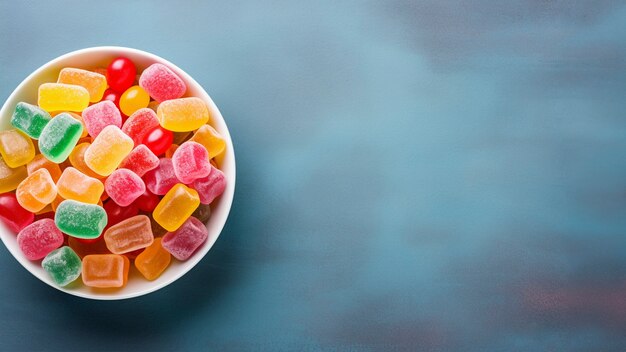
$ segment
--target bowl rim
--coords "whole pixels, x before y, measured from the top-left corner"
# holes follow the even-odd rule
[[[14,235],[4,227],[0,226],[0,238],[7,249],[18,262],[30,273],[44,283],[62,292],[81,298],[97,300],[118,300],[134,298],[154,292],[168,286],[182,277],[197,265],[209,252],[221,234],[230,214],[234,197],[236,180],[236,167],[234,147],[227,124],[218,108],[211,97],[199,83],[182,69],[165,58],[146,51],[134,48],[119,46],[95,46],[76,50],[66,53],[46,62],[22,80],[6,99],[0,109],[0,118],[5,115],[15,97],[27,84],[49,68],[60,62],[78,55],[99,53],[98,52],[109,54],[113,52],[117,55],[123,56],[127,54],[144,57],[155,62],[164,64],[181,76],[188,86],[193,86],[198,93],[194,95],[200,98],[210,106],[212,124],[216,123],[220,125],[220,133],[225,140],[229,151],[223,158],[228,161],[230,171],[227,177],[227,188],[220,197],[220,207],[227,207],[225,214],[217,226],[217,231],[209,236],[211,242],[188,259],[178,273],[169,279],[136,292],[124,293],[122,288],[119,294],[110,292],[105,295],[68,289],[59,286],[43,278],[28,267],[25,263],[29,261],[15,248],[5,243],[5,235]]]

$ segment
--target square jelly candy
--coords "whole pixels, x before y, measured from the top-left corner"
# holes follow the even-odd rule
[[[83,125],[73,117],[67,113],[61,113],[51,120],[42,131],[39,141],[39,148],[42,154],[48,159],[57,163],[61,163],[66,160],[79,140],[83,130]]]
[[[11,124],[16,128],[20,130],[33,139],[38,139],[43,129],[52,118],[48,112],[34,105],[23,102],[18,102],[11,119]]]
[[[80,257],[68,246],[64,246],[54,250],[45,256],[42,262],[42,267],[57,285],[61,286],[65,286],[74,281],[80,276],[82,269],[82,265]]]

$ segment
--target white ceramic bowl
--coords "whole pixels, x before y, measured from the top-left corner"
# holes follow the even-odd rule
[[[38,86],[44,82],[56,82],[59,71],[64,67],[89,68],[106,67],[111,60],[119,56],[124,56],[134,61],[139,73],[152,63],[161,63],[169,67],[183,79],[188,87],[187,96],[199,97],[207,103],[210,113],[210,123],[226,140],[227,148],[219,166],[226,176],[227,186],[223,195],[211,205],[212,215],[206,225],[209,233],[208,239],[185,263],[172,258],[171,264],[159,278],[154,281],[146,281],[131,264],[128,283],[124,288],[112,290],[93,289],[83,285],[80,278],[68,287],[58,287],[42,268],[39,261],[30,261],[23,256],[17,244],[16,236],[4,227],[0,225],[0,237],[8,249],[23,267],[42,281],[53,287],[69,294],[91,299],[108,300],[124,299],[144,295],[169,285],[189,271],[208,253],[220,234],[226,222],[233,201],[236,173],[234,150],[231,138],[226,124],[219,110],[205,90],[191,77],[177,66],[156,55],[136,49],[121,47],[94,47],[71,52],[61,56],[43,65],[27,77],[11,94],[0,110],[0,130],[11,129],[10,120],[16,104],[21,101],[36,104]]]

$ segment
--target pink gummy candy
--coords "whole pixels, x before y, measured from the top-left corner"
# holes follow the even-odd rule
[[[116,203],[121,206],[128,206],[144,193],[146,188],[143,180],[135,173],[127,169],[118,169],[111,174],[105,181],[105,189],[110,198]]]
[[[56,226],[54,220],[48,218],[44,218],[33,223],[27,226],[20,231],[17,236],[17,242],[19,247],[27,259],[32,260],[38,260],[43,258],[53,250],[63,245],[64,237],[61,231]]]
[[[136,146],[141,144],[146,134],[159,124],[158,118],[154,110],[147,108],[142,108],[133,113],[124,123],[121,129],[127,135],[132,138]]]
[[[159,161],[159,167],[147,172],[143,177],[147,188],[153,193],[157,195],[164,195],[175,185],[180,182],[175,175],[172,160],[168,158],[161,158]]]
[[[203,178],[195,180],[192,185],[194,189],[198,192],[200,200],[202,204],[210,204],[216,198],[221,195],[224,191],[226,187],[226,180],[225,176],[222,171],[212,166],[211,167],[211,171],[209,175]]]
[[[186,91],[186,86],[182,79],[166,66],[162,64],[155,63],[144,70],[139,79],[139,84],[152,98],[158,102],[182,97]]]
[[[196,142],[189,141],[180,145],[175,151],[172,157],[173,166],[176,177],[183,183],[188,184],[192,183],[194,180],[208,176],[211,171],[212,164],[211,166],[208,153],[204,146]]]
[[[138,176],[143,177],[145,173],[158,167],[159,163],[159,158],[146,146],[142,144],[135,147],[131,152],[122,162],[119,167],[120,168],[128,169],[132,171],[138,175]]]
[[[105,100],[85,108],[82,113],[82,117],[85,123],[86,128],[90,136],[94,138],[108,125],[116,125],[118,128],[122,126],[122,118],[119,110],[112,101]]]
[[[194,217],[189,217],[181,227],[174,232],[169,232],[164,235],[162,239],[161,246],[176,258],[183,261],[188,259],[196,250],[203,243],[208,239],[208,232],[206,227],[201,221]]]

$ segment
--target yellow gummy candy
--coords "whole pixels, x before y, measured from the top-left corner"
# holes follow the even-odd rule
[[[213,158],[219,155],[224,152],[226,146],[226,142],[216,130],[212,126],[208,125],[203,125],[193,135],[190,140],[199,143],[204,146],[207,150],[209,154],[209,159]]]
[[[119,129],[117,126],[109,125],[102,130],[94,140],[92,144],[86,149],[84,156],[85,162],[89,168],[98,174],[104,176],[110,175],[119,165],[124,158],[130,153],[134,146],[133,140]]]
[[[49,112],[62,110],[80,112],[83,110],[89,105],[90,97],[89,93],[86,88],[78,85],[65,84],[61,83],[44,83],[39,87],[38,96],[38,103],[39,107]]]
[[[19,131],[14,129],[15,130],[1,131],[0,134],[0,153],[5,162],[9,167],[13,168],[24,165],[31,161],[35,156],[35,148],[31,139],[31,138]]]
[[[193,189],[179,183],[169,190],[157,205],[153,212],[153,219],[160,225],[167,230],[171,232],[176,230],[189,218],[199,205],[200,201],[198,193]]]
[[[2,158],[0,158],[0,193],[4,193],[12,191],[16,189],[17,187],[28,175],[26,166],[20,166],[16,168],[12,168],[8,166]]]
[[[62,83],[81,86],[85,88],[88,92],[90,97],[90,102],[99,102],[102,98],[107,87],[106,77],[103,75],[95,72],[74,68],[65,68],[60,71],[57,83]]]
[[[209,111],[204,101],[199,98],[193,97],[188,98],[181,98],[164,101],[158,105],[157,112],[159,122],[163,128],[176,132],[180,132],[191,131],[199,128],[209,121]]]

